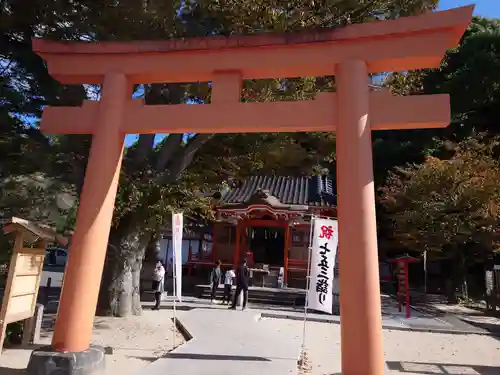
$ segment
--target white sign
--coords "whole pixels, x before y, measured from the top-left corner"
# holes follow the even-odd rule
[[[182,248],[183,226],[183,213],[172,214],[172,217],[173,257],[173,267],[174,289],[174,295],[180,303],[181,302],[182,294]]]
[[[314,219],[313,228],[313,239],[311,251],[310,283],[308,293],[308,304],[307,308],[332,314],[334,277],[334,270],[337,253],[338,241],[338,224],[337,220],[327,219]]]

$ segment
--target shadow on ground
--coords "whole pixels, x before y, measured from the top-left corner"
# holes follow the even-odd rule
[[[485,322],[474,321],[469,319],[463,319],[464,322],[472,326],[488,332],[500,339],[500,327],[498,324],[494,324]],[[483,316],[485,316],[484,313]],[[499,373],[500,375],[500,370]]]
[[[25,369],[17,369],[4,367],[0,367],[0,375],[18,375],[25,374]]]
[[[176,306],[176,310],[179,311],[189,311],[197,308],[199,307],[193,306],[188,306],[180,304]],[[161,305],[160,309],[163,310],[173,310],[173,305],[169,304],[167,305]],[[142,307],[145,310],[151,310],[153,305],[149,305],[143,304]],[[205,307],[210,307],[210,305],[206,304],[199,303],[199,304],[201,308]]]
[[[428,375],[469,375],[473,374],[482,375],[496,375],[500,374],[500,367],[456,364],[434,363],[417,362],[395,361],[386,361],[388,369],[395,371],[399,371],[402,375],[406,373]]]
[[[164,358],[182,359],[191,360],[203,360],[226,361],[238,361],[261,362],[269,362],[272,360],[267,358],[262,357],[250,356],[228,355],[196,354],[198,353],[168,353],[161,357]],[[134,356],[133,358],[139,359],[152,362],[159,358],[147,357],[138,357]]]
[[[229,305],[217,303],[212,304],[206,299],[201,299],[190,301],[186,304],[176,304],[176,310],[181,311],[190,311],[196,309],[228,309]],[[295,307],[287,305],[273,305],[261,303],[249,303],[248,307],[250,310],[267,311],[289,312],[296,313],[304,313],[304,307]],[[173,306],[171,302],[164,302],[160,307],[161,310],[173,310]],[[338,311],[331,314],[319,311],[310,311],[316,315],[333,316],[339,316]],[[152,307],[152,304],[143,304],[142,308],[149,311]]]
[[[148,362],[153,362],[159,359],[160,358],[155,357],[151,357],[133,356],[127,356],[128,358],[132,358]],[[1,373],[0,375],[2,375]]]

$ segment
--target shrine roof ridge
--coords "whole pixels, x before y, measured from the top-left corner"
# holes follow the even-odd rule
[[[250,176],[238,187],[224,192],[217,206],[221,208],[239,207],[241,205],[247,205],[252,203],[252,199],[257,195],[264,193],[272,198],[274,197],[279,203],[273,205],[278,208],[286,206],[291,209],[293,208],[304,209],[297,206],[321,206],[330,207],[336,205],[336,196],[335,185],[333,181],[329,176],[324,175],[322,176]]]
[[[64,41],[54,41],[37,38],[32,39],[32,47],[35,52],[43,54],[127,54],[215,50],[246,47],[273,47],[297,44],[337,42],[348,41],[355,39],[381,38],[412,33],[424,33],[432,31],[456,29],[457,38],[460,39],[464,29],[469,25],[475,5],[470,5],[444,11],[432,12],[417,16],[405,17],[393,20],[375,21],[371,22],[324,29],[308,30],[291,33],[267,33],[248,35],[214,36],[175,39],[163,41],[86,42]]]

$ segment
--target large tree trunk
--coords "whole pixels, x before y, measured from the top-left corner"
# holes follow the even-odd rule
[[[142,264],[146,249],[150,236],[145,235],[138,231],[121,231],[118,229],[111,233],[110,238],[99,296],[97,311],[97,315],[108,315],[122,317],[133,315],[141,315],[142,309],[140,298],[140,284]]]

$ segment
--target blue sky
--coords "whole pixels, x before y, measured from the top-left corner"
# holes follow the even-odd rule
[[[133,143],[137,141],[138,137],[138,135],[134,134],[130,134],[125,136],[125,146],[128,147],[132,145]],[[157,134],[155,137],[155,145],[167,136],[164,134]]]
[[[439,9],[446,9],[458,7],[472,4],[476,4],[475,14],[480,16],[492,18],[500,18],[500,0],[445,0],[439,0]]]

